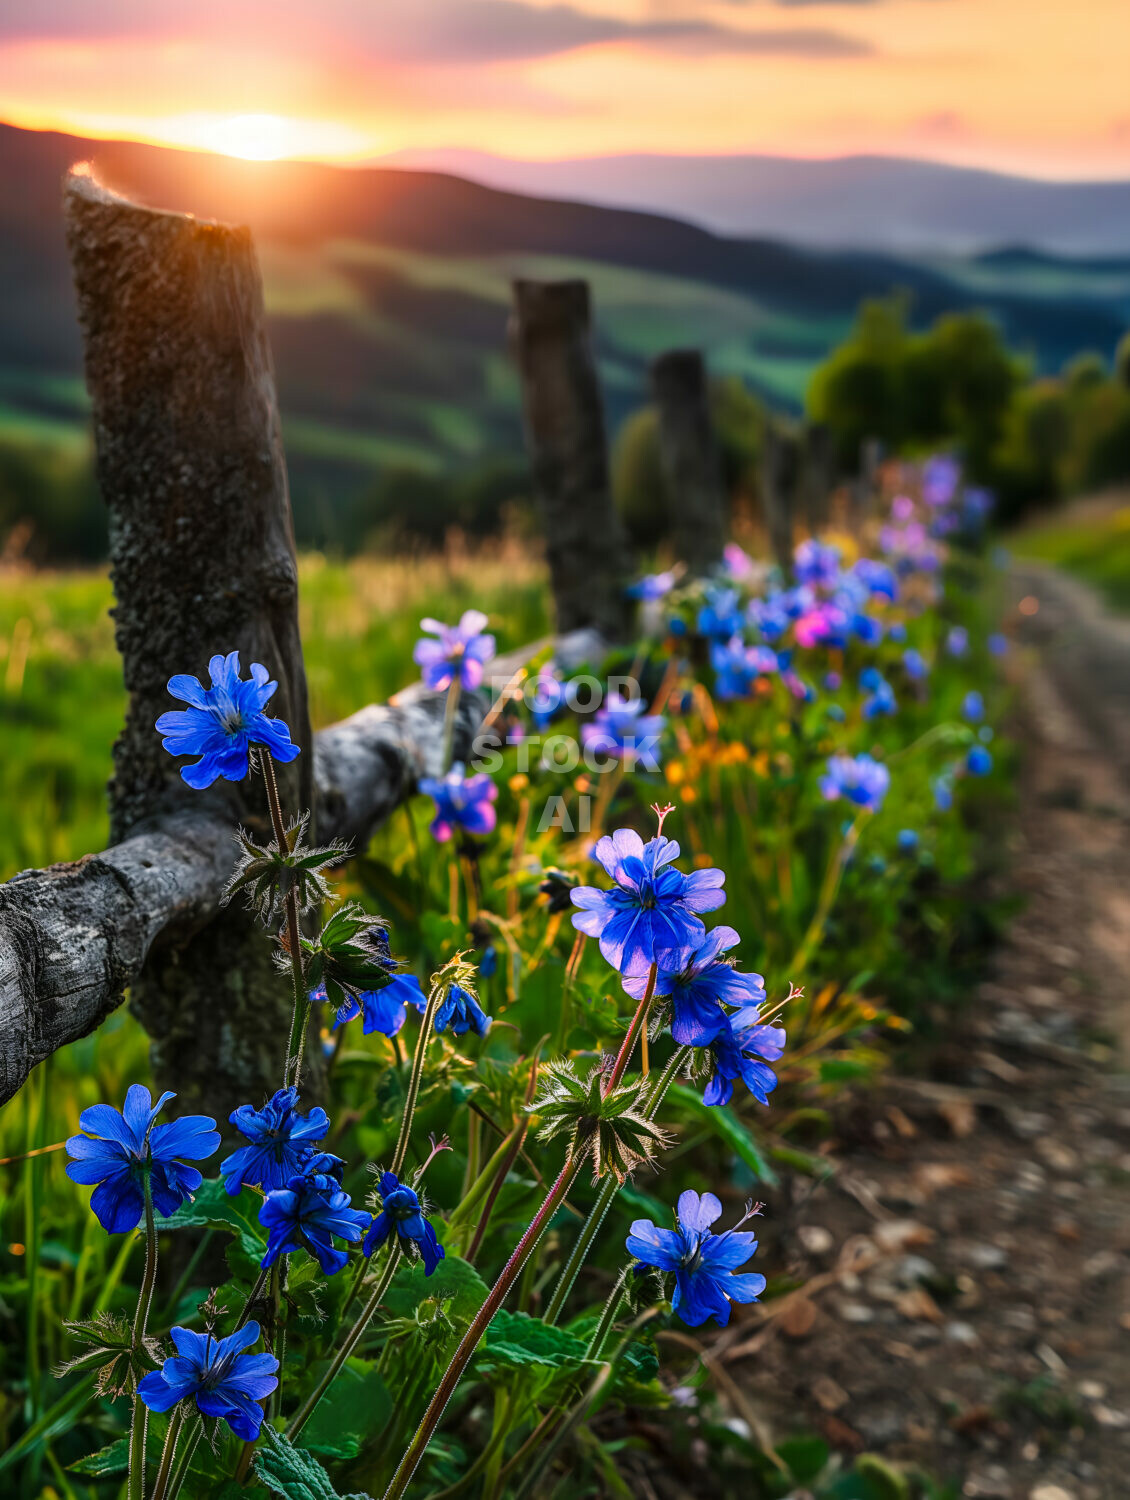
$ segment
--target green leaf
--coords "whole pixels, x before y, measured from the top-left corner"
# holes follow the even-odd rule
[[[69,1472],[92,1477],[108,1477],[126,1473],[128,1469],[129,1455],[129,1438],[122,1437],[100,1450],[68,1465]]]
[[[382,1305],[385,1311],[392,1316],[411,1318],[422,1301],[428,1297],[443,1300],[448,1314],[453,1318],[469,1323],[486,1299],[490,1289],[472,1265],[456,1256],[446,1255],[430,1277],[426,1277],[421,1262],[399,1267]]]
[[[207,1226],[225,1230],[237,1236],[244,1255],[258,1263],[265,1252],[267,1236],[257,1217],[262,1201],[261,1196],[246,1189],[235,1197],[228,1195],[220,1178],[205,1180],[190,1201],[186,1201],[171,1217],[157,1217],[158,1230],[174,1230],[182,1228]]]
[[[266,1444],[256,1452],[254,1465],[257,1476],[271,1491],[287,1500],[372,1500],[367,1496],[356,1493],[339,1498],[323,1466],[309,1452],[296,1448],[282,1435],[265,1425],[262,1429]]]
[[[501,1365],[512,1368],[534,1365],[557,1367],[577,1364],[585,1359],[586,1346],[579,1338],[563,1329],[547,1324],[524,1313],[500,1310],[492,1321],[486,1336],[486,1348],[480,1356],[482,1365]]]
[[[668,1096],[707,1127],[735,1152],[758,1178],[769,1186],[777,1186],[778,1179],[762,1151],[742,1124],[734,1118],[725,1106],[706,1106],[696,1092],[682,1084],[676,1083],[670,1087]]]
[[[337,1459],[351,1459],[359,1455],[365,1437],[381,1430],[392,1409],[391,1397],[373,1362],[351,1357],[345,1364],[311,1416],[302,1433],[302,1446],[321,1456]],[[314,1372],[315,1379],[320,1378],[327,1366],[325,1361]]]
[[[821,1061],[819,1065],[819,1074],[821,1082],[840,1082],[868,1076],[875,1070],[869,1064],[847,1058],[833,1058]]]
[[[802,1484],[808,1484],[817,1479],[828,1464],[831,1450],[826,1442],[815,1436],[798,1436],[781,1441],[774,1451],[787,1468],[791,1479]]]

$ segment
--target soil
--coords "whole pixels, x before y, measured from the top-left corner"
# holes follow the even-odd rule
[[[973,1003],[955,1023],[952,1039],[932,1048],[913,1075],[887,1076],[838,1119],[835,1173],[820,1184],[796,1178],[768,1206],[774,1227],[763,1248],[800,1289],[748,1314],[712,1342],[710,1353],[732,1378],[734,1415],[778,1435],[808,1428],[846,1455],[867,1449],[900,1466],[916,1466],[963,1496],[994,1500],[1111,1500],[1130,1495],[1130,825],[1130,791],[1118,776],[1110,746],[1097,742],[1041,667],[1032,666],[1023,684],[1019,731],[1025,754],[1007,882],[1024,900]]]

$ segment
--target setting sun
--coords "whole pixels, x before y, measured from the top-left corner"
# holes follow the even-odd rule
[[[300,123],[269,113],[248,113],[218,119],[200,129],[200,144],[219,153],[251,160],[273,160],[301,153],[303,143]]]

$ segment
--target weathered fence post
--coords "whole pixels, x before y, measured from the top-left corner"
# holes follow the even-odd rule
[[[709,390],[704,359],[698,350],[672,350],[658,357],[651,367],[652,386],[658,412],[660,455],[669,498],[672,542],[677,559],[683,562],[692,576],[705,576],[722,558],[725,539],[725,499],[709,399]]]
[[[815,536],[826,527],[829,517],[831,496],[834,485],[834,450],[831,431],[825,423],[811,422],[805,425],[804,434],[802,474],[805,515],[805,521],[810,533]]]
[[[591,626],[608,642],[624,637],[628,615],[624,591],[629,569],[628,547],[611,498],[602,402],[591,340],[589,288],[583,280],[544,283],[521,279],[513,285],[512,341],[521,375],[527,444],[542,512],[558,631],[565,633]]]
[[[211,655],[239,648],[243,665],[260,660],[280,683],[271,709],[287,722],[304,754],[279,772],[283,806],[292,812],[313,806],[313,748],[298,623],[295,548],[258,265],[249,231],[138,206],[105,191],[81,168],[65,182],[64,207],[94,419],[99,486],[109,510],[116,635],[129,697],[127,723],[115,747],[110,799],[112,837],[122,841],[185,805],[222,807],[225,817],[265,832],[269,829],[263,783],[258,777],[199,793],[186,788],[153,727],[160,713],[175,706],[165,687],[173,672],[204,676]],[[132,989],[132,1006],[151,1038],[156,1081],[179,1092],[181,1111],[199,1108],[223,1121],[237,1102],[260,1103],[281,1081],[279,1042],[289,1024],[290,988],[273,967],[270,942],[238,901],[215,917],[202,935],[155,953]]]
[[[867,437],[861,442],[858,480],[853,488],[854,514],[854,527],[858,530],[872,514],[881,492],[884,446],[881,440],[875,437]]]
[[[764,430],[764,448],[761,475],[761,492],[765,518],[774,557],[787,577],[792,568],[794,521],[800,454],[797,439],[773,420],[767,420]]]

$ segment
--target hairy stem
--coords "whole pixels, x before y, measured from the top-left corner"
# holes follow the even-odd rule
[[[293,886],[286,892],[285,905],[288,950],[291,966],[294,999],[290,1032],[284,1068],[283,1088],[290,1083],[292,1061],[294,1069],[293,1082],[297,1088],[300,1082],[302,1052],[309,1015],[309,1002],[307,997],[301,947],[297,890]],[[267,751],[262,751],[261,758],[274,836],[281,854],[287,851],[288,843],[273,762]]]
[[[345,1338],[324,1375],[291,1422],[285,1435],[293,1442],[313,1413],[322,1397],[357,1346],[370,1320],[386,1294],[400,1259],[401,1251],[398,1243],[394,1241],[390,1247],[387,1263],[383,1274],[355,1324]]]
[[[135,1358],[143,1351],[156,1277],[158,1248],[152,1197],[151,1177],[146,1171],[145,1188],[146,1262],[132,1329],[132,1347]],[[148,1410],[140,1396],[135,1394],[132,1414],[129,1453],[128,1492],[129,1500],[144,1500],[145,1488],[145,1462]]]
[[[178,1403],[169,1421],[160,1463],[154,1486],[152,1500],[162,1500],[165,1495],[176,1449],[184,1419],[184,1401]]]
[[[193,1456],[204,1430],[202,1417],[197,1414],[167,1489],[167,1500],[175,1500],[187,1476]]]
[[[418,1097],[425,1058],[433,1027],[435,1015],[440,1003],[442,984],[436,983],[431,988],[424,1014],[421,1019],[398,1140],[390,1172],[399,1177],[407,1153],[413,1117]]]
[[[384,1500],[399,1500],[411,1479],[480,1340],[505,1299],[529,1255],[537,1244],[557,1209],[565,1198],[579,1168],[579,1160],[570,1153],[559,1175],[506,1264],[454,1353],[449,1366],[432,1397],[411,1443],[386,1491]]]
[[[609,1176],[603,1181],[596,1200],[587,1217],[572,1251],[543,1314],[543,1320],[549,1324],[555,1324],[611,1205],[619,1191],[619,1186],[614,1177]],[[673,1055],[663,1073],[653,1086],[646,1103],[644,1113],[647,1118],[653,1119],[671,1084],[685,1065],[692,1049],[681,1047]]]

